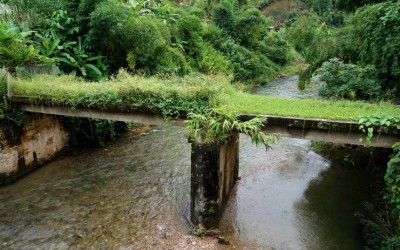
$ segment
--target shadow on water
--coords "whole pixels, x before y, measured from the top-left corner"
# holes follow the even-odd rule
[[[362,203],[365,201],[370,201],[375,190],[372,184],[376,178],[371,172],[361,168],[347,167],[337,164],[321,172],[318,178],[310,182],[308,188],[305,190],[303,198],[295,204],[298,223],[297,227],[301,235],[300,239],[308,249],[364,249],[364,243],[362,232],[362,227],[358,219],[355,215],[355,212],[364,210]]]
[[[241,178],[228,205],[221,223],[221,229],[228,234],[228,238],[234,242],[238,240],[255,249],[363,249],[363,243],[360,225],[354,213],[362,209],[361,203],[371,198],[372,190],[370,184],[373,177],[365,169],[349,168],[336,164],[332,165],[330,161],[311,150],[309,141],[304,140],[283,138],[281,142],[273,146],[272,150],[266,152],[261,148],[256,147],[246,138],[241,136],[240,174]]]

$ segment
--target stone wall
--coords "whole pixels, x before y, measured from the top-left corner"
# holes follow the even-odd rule
[[[68,135],[58,117],[50,115],[46,115],[30,114],[26,123],[22,128],[17,128],[8,124],[4,123],[0,126],[0,185],[11,183],[21,176],[30,172],[52,159],[64,149],[68,144]],[[19,130],[17,133],[15,130]]]
[[[211,228],[217,226],[220,217],[227,202],[238,177],[239,155],[239,134],[233,134],[229,143],[221,145],[219,143],[205,144],[192,144],[191,161],[191,220],[194,224],[203,226],[207,228]]]

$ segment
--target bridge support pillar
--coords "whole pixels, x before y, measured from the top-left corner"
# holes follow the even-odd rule
[[[207,228],[211,228],[217,226],[221,214],[238,177],[239,157],[239,133],[233,133],[229,142],[222,145],[220,143],[204,144],[200,144],[192,143],[191,158],[191,221],[196,225],[201,225]]]

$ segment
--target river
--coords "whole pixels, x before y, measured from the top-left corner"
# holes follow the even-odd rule
[[[11,185],[0,188],[0,249],[182,249],[182,238],[191,249],[203,249],[185,234],[188,229],[182,214],[187,214],[189,198],[190,172],[190,147],[181,128],[170,126],[154,127],[147,133],[136,135],[126,135],[102,148],[78,148]],[[255,147],[246,136],[240,136],[240,179],[235,187],[219,227],[231,245],[219,247],[223,249],[328,249],[363,249],[363,242],[359,225],[354,213],[362,208],[360,203],[371,198],[372,191],[370,185],[372,176],[365,170],[335,164],[312,150],[310,141],[295,139],[283,139],[266,152],[264,147]]]

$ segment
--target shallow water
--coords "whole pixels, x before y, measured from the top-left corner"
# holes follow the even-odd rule
[[[168,127],[140,136],[124,137],[102,149],[81,149],[54,161],[14,184],[0,189],[0,241],[3,249],[140,249],[146,248],[157,249],[163,233],[186,232],[186,227],[182,215],[189,203],[190,161],[190,147],[180,128]],[[268,152],[262,147],[255,147],[246,136],[241,136],[240,147],[240,179],[221,222],[221,228],[229,241],[256,249],[269,249],[273,247],[280,249],[362,249],[354,214],[360,203],[371,192],[365,192],[369,187],[365,173],[355,169],[347,169],[340,166],[331,166],[330,162],[310,149],[310,142],[296,139],[284,139]]]
[[[133,249],[142,248],[153,243],[153,236],[157,239],[165,228],[171,227],[184,230],[181,213],[189,199],[189,178],[188,167],[190,163],[190,148],[180,129],[168,128],[163,131],[154,131],[146,135],[122,138],[103,149],[88,149],[76,150],[73,154],[56,160],[14,184],[0,189],[0,240],[2,249],[67,249],[71,248],[96,249]]]
[[[290,77],[277,80],[256,88],[253,91],[254,94],[273,96],[285,97],[301,99],[310,98],[317,98],[318,89],[320,85],[315,78],[312,84],[306,86],[305,90],[299,90],[297,85],[299,77],[296,75]]]
[[[228,234],[227,238],[234,242],[237,240],[256,249],[320,249],[364,249],[360,226],[354,213],[362,209],[361,203],[371,198],[370,184],[373,177],[365,170],[334,165],[330,161],[311,150],[310,146],[311,142],[304,140],[283,138],[282,141],[273,146],[273,149],[267,152],[262,148],[258,148],[246,140],[241,140],[240,175],[241,177],[230,200],[221,223],[221,229]]]

